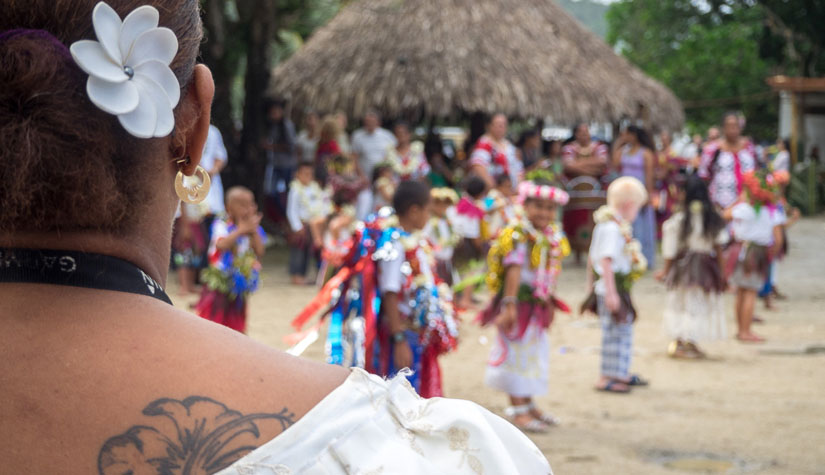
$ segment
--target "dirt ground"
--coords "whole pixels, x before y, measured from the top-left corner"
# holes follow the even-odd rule
[[[637,324],[633,370],[651,380],[652,386],[626,395],[609,395],[592,390],[598,375],[600,332],[595,318],[559,315],[550,331],[552,346],[550,393],[536,401],[561,419],[562,424],[545,435],[531,436],[558,474],[610,474],[737,473],[782,474],[825,474],[825,259],[822,254],[825,237],[825,219],[800,221],[790,232],[791,253],[781,266],[779,285],[790,300],[778,303],[779,311],[757,310],[767,321],[755,330],[769,340],[762,346],[743,345],[731,339],[704,346],[711,358],[705,361],[675,361],[666,357],[667,340],[663,334],[661,313],[665,290],[648,275],[633,291],[641,317]],[[284,251],[275,249],[265,258],[264,287],[251,300],[249,330],[250,337],[283,350],[289,347],[282,338],[291,332],[289,321],[315,295],[316,288],[288,286]],[[478,328],[465,314],[459,349],[442,359],[447,397],[470,399],[499,414],[507,402],[504,395],[483,386],[484,367],[495,330]],[[559,284],[559,297],[577,306],[584,297],[584,270],[568,262]],[[323,337],[304,352],[304,357],[323,362]],[[729,334],[735,333],[731,304],[729,300]]]

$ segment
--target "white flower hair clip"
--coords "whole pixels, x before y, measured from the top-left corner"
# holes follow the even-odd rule
[[[88,74],[87,93],[91,101],[103,111],[117,116],[122,126],[132,135],[139,138],[165,137],[171,133],[175,124],[173,111],[180,99],[180,83],[169,66],[177,54],[178,41],[174,33],[168,28],[159,27],[159,11],[151,6],[143,6],[134,10],[122,21],[114,9],[104,2],[98,2],[93,11],[93,24],[98,41],[83,40],[73,43],[70,48],[72,56],[81,69]]]

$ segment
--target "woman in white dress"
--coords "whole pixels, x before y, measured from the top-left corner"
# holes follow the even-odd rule
[[[209,175],[198,166],[208,131],[214,86],[208,68],[195,64],[202,38],[198,0],[111,0],[111,6],[91,0],[11,0],[0,6],[0,136],[0,245],[0,344],[4,364],[0,366],[0,457],[3,473],[120,474],[128,473],[175,474],[365,473],[382,469],[390,473],[550,473],[548,462],[527,438],[498,417],[469,402],[418,399],[401,380],[388,382],[344,369],[293,358],[172,306],[165,292],[173,216],[181,198],[194,203],[206,196]]]

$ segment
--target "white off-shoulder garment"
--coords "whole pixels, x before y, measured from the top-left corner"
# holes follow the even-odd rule
[[[354,368],[349,378],[295,424],[275,439],[265,444],[222,471],[218,475],[355,474],[538,474],[552,474],[549,463],[531,440],[506,421],[472,402],[439,398],[423,399],[416,394],[403,375],[389,382]]]

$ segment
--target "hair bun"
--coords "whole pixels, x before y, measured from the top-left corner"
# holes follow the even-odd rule
[[[102,209],[94,200],[93,192],[103,188],[111,194],[114,190],[112,178],[100,180],[100,171],[96,171],[93,164],[112,149],[103,138],[113,130],[85,97],[83,73],[75,64],[66,46],[50,33],[43,30],[18,29],[0,33],[0,141],[3,145],[0,151],[0,200],[4,208],[0,218],[0,229],[13,231],[23,226],[31,229],[66,228],[72,221],[69,217],[81,209]]]

